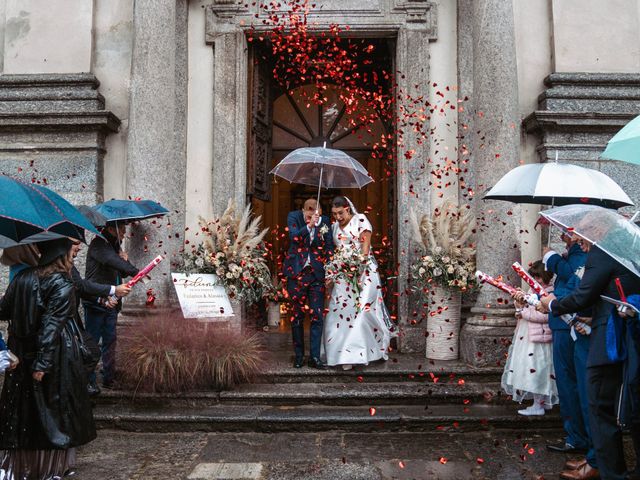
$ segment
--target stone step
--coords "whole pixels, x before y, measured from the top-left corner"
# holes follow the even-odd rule
[[[465,405],[406,406],[384,405],[375,406],[375,412],[368,406],[316,406],[220,405],[202,408],[159,407],[155,408],[117,405],[97,405],[94,416],[99,427],[139,432],[295,432],[328,431],[371,432],[402,431],[460,433],[491,430],[559,431],[562,427],[558,412],[550,412],[540,417],[522,417],[517,414],[518,405]]]
[[[422,355],[399,354],[393,355],[387,362],[376,362],[366,366],[358,366],[346,371],[336,367],[319,370],[307,367],[297,368],[292,367],[293,356],[286,354],[277,354],[268,359],[267,365],[257,376],[254,382],[263,383],[331,383],[366,382],[388,382],[425,381],[456,382],[460,380],[479,382],[500,382],[504,366],[478,367],[470,366],[459,360],[447,361],[428,360]]]
[[[395,382],[371,383],[364,381],[360,383],[295,383],[273,384],[244,384],[233,389],[219,392],[201,392],[174,394],[145,394],[106,390],[96,399],[101,405],[133,404],[150,406],[177,407],[207,407],[222,403],[245,404],[291,405],[314,404],[339,405],[361,405],[365,404],[408,405],[454,404],[461,405],[466,401],[475,403],[480,402],[504,403],[509,401],[507,396],[501,394],[499,383],[454,382],[446,383],[435,383],[427,381],[394,383]]]

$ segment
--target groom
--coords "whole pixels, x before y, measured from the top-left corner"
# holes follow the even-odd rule
[[[320,358],[320,351],[323,327],[324,291],[324,264],[334,247],[329,219],[322,215],[321,208],[313,197],[304,202],[303,209],[290,212],[287,219],[289,238],[289,247],[284,263],[284,273],[287,278],[287,288],[293,309],[292,332],[295,356],[294,367],[301,368],[304,360],[304,329],[303,324],[305,311],[309,311],[311,320],[310,331],[310,355],[308,363],[310,367],[321,369],[325,367]]]

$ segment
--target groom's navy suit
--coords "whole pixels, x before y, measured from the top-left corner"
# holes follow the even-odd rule
[[[284,273],[287,278],[287,288],[293,309],[292,334],[296,358],[302,358],[304,354],[304,330],[303,323],[305,310],[309,310],[311,315],[310,338],[310,356],[315,360],[320,358],[320,350],[323,327],[324,289],[324,265],[328,256],[334,249],[331,226],[327,217],[322,215],[320,225],[316,226],[310,231],[305,221],[303,212],[299,210],[288,213],[287,221],[289,236],[289,248],[284,263]]]

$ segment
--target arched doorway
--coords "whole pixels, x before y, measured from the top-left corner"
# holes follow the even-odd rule
[[[389,179],[384,161],[372,156],[373,145],[380,140],[382,135],[388,133],[388,128],[378,117],[373,123],[361,124],[357,118],[373,113],[368,111],[347,112],[338,87],[328,86],[322,96],[327,100],[320,106],[308,100],[316,93],[315,85],[302,85],[288,92],[281,93],[272,103],[270,122],[271,157],[268,170],[272,168],[289,153],[297,148],[311,146],[321,146],[326,142],[327,146],[342,150],[360,162],[374,178],[374,182],[362,189],[326,190],[321,191],[321,203],[324,214],[330,216],[330,201],[336,195],[347,195],[361,212],[366,213],[373,226],[373,245],[376,256],[383,267],[381,272],[393,271],[394,201],[393,179]],[[285,231],[287,214],[293,210],[301,208],[305,199],[316,196],[317,188],[294,184],[269,176],[268,194],[261,199],[254,195],[251,199],[254,212],[263,216],[264,224],[271,229],[269,241],[273,243],[273,251],[281,262],[288,245],[288,238]],[[254,118],[254,124],[260,122]],[[273,267],[279,269],[279,264]]]

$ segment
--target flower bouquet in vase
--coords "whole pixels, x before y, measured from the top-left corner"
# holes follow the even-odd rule
[[[427,313],[427,335],[426,358],[445,360],[458,358],[458,342],[460,329],[461,293],[475,286],[475,247],[469,240],[475,228],[475,219],[468,204],[460,206],[447,204],[428,215],[417,216],[415,212],[411,211],[411,221],[413,233],[416,241],[421,247],[423,255],[417,258],[410,268],[412,289],[426,299],[429,311]]]
[[[200,230],[199,234],[204,238],[201,243],[192,245],[183,255],[183,264],[185,273],[211,273],[217,276],[219,284],[224,287],[235,312],[240,312],[235,320],[240,320],[244,304],[253,304],[260,300],[269,292],[275,289],[268,263],[268,253],[263,240],[268,229],[260,229],[261,217],[252,217],[249,205],[240,214],[237,210],[234,200],[230,200],[227,208],[221,216],[208,220],[201,218],[199,222]]]

